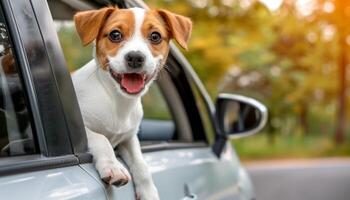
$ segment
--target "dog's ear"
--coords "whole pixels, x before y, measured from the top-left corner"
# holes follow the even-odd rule
[[[156,10],[168,26],[170,32],[172,37],[176,40],[181,47],[187,50],[187,44],[190,38],[192,29],[192,22],[189,18],[179,15],[173,13],[165,10],[159,9],[160,10]]]
[[[112,7],[106,7],[108,8],[104,8],[97,10],[93,10],[78,12],[74,17],[75,26],[78,34],[84,46],[88,45],[90,43],[97,38],[100,29],[104,23],[105,21],[112,12],[118,8]]]

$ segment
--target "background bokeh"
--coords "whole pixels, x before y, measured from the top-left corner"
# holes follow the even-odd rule
[[[261,134],[233,141],[233,145],[242,158],[246,160],[256,159],[279,158],[345,156],[350,155],[349,94],[350,12],[350,2],[343,0],[193,0],[149,0],[145,2],[152,8],[165,8],[171,11],[190,17],[194,24],[192,36],[189,46],[189,51],[184,53],[202,80],[214,101],[218,93],[225,92],[241,94],[256,98],[268,106],[270,118],[267,126]],[[71,71],[81,66],[91,59],[91,46],[83,49],[73,27],[71,22],[61,22],[58,27],[59,37]],[[158,109],[156,113],[160,118],[167,115]]]

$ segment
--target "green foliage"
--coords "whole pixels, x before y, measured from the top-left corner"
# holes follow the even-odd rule
[[[65,22],[59,22],[57,23],[59,27],[58,34],[60,41],[66,60],[68,67],[70,71],[73,71],[79,68],[85,64],[90,60],[92,59],[92,45],[86,46],[88,47],[83,47],[74,27],[73,24],[72,24]]]
[[[244,138],[231,142],[234,144],[235,148],[241,159],[246,160],[270,159],[293,158],[311,158],[320,157],[343,156],[349,156],[350,152],[350,143],[348,139],[346,143],[339,146],[333,143],[329,138],[332,135],[310,135],[306,136],[299,134],[295,134],[287,136],[283,136],[283,134],[276,134],[277,136],[272,144],[267,133],[259,133],[259,134],[250,138]]]
[[[147,94],[143,97],[142,101],[144,112],[144,118],[150,119],[171,120],[171,115],[166,103],[166,102],[158,86],[159,85],[153,84],[150,88]],[[156,105],[158,106],[153,106]]]

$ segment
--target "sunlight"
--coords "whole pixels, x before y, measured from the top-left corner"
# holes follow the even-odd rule
[[[310,15],[313,11],[314,11],[316,2],[313,0],[296,0],[295,3],[298,10],[301,15],[306,16]],[[283,1],[284,0],[258,0],[262,3],[270,10],[272,11],[276,11],[281,5]],[[334,9],[334,5],[330,2],[326,2],[324,5],[324,10],[327,12],[332,12]]]
[[[260,0],[260,2],[261,2],[267,6],[269,10],[270,9],[272,11],[273,11],[277,10],[280,6],[283,0]]]
[[[297,0],[296,2],[296,6],[299,12],[302,16],[306,16],[311,15],[314,10],[316,6],[316,2],[313,0]],[[329,7],[328,9],[330,9]]]

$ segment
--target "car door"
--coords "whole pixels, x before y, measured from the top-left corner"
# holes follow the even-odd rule
[[[83,161],[83,155],[86,150],[86,140],[77,122],[81,121],[78,116],[74,114],[74,103],[78,104],[69,94],[70,88],[69,84],[70,78],[67,70],[59,72],[54,70],[63,67],[55,64],[55,60],[60,58],[60,53],[56,54],[55,59],[49,59],[50,50],[57,48],[58,44],[54,36],[44,41],[37,20],[38,14],[48,14],[47,6],[40,9],[40,13],[34,13],[34,6],[44,1],[4,1],[0,2],[0,199],[6,200],[55,199],[106,199],[104,187],[79,166]],[[69,134],[74,131],[80,137],[80,144]],[[72,107],[62,106],[68,101]],[[63,91],[62,80],[66,85]],[[66,121],[68,114],[71,120]]]

